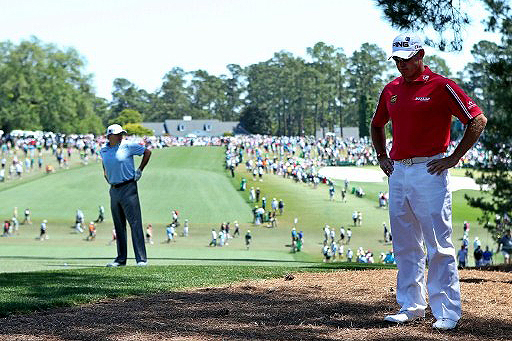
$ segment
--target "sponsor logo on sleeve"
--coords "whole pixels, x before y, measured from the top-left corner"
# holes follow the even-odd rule
[[[475,102],[471,100],[469,100],[467,104],[467,108],[470,109],[471,109],[477,106]]]

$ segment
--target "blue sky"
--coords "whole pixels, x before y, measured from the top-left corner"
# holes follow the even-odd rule
[[[151,92],[159,87],[166,72],[177,66],[189,71],[203,69],[216,76],[227,72],[226,65],[232,63],[245,66],[271,58],[274,52],[285,50],[306,58],[306,48],[320,41],[342,48],[348,56],[366,42],[377,44],[388,53],[393,38],[400,33],[389,26],[371,0],[131,0],[0,0],[0,41],[10,40],[16,43],[33,35],[47,43],[53,43],[60,47],[74,47],[87,61],[86,72],[94,74],[95,93],[110,100],[113,80],[118,77],[122,77]],[[446,59],[452,71],[460,71],[467,62],[472,60],[470,52],[472,45],[482,39],[497,40],[496,35],[485,33],[480,21],[486,16],[478,0],[469,0],[468,12],[473,19],[473,23],[465,33],[464,51],[457,53],[442,53],[426,48],[427,54],[435,53]]]

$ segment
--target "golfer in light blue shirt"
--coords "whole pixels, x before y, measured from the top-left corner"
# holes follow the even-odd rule
[[[108,126],[106,134],[109,142],[101,149],[100,154],[102,158],[105,179],[111,185],[110,192],[112,216],[117,237],[116,241],[117,245],[117,256],[115,260],[107,265],[109,267],[126,266],[127,256],[127,247],[126,220],[130,224],[133,246],[137,265],[142,266],[147,265],[147,258],[144,240],[140,205],[137,187],[137,182],[140,178],[143,170],[147,164],[152,152],[143,146],[135,143],[123,142],[123,137],[126,132],[118,123]],[[142,155],[143,157],[139,167],[135,171],[133,155]]]

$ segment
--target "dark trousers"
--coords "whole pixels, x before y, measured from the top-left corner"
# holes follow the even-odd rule
[[[115,261],[121,264],[126,264],[127,256],[127,244],[126,221],[130,224],[132,241],[136,262],[147,261],[144,236],[143,232],[140,205],[136,182],[132,182],[117,188],[111,187],[110,191],[111,205],[111,211],[117,237],[116,241],[117,245],[117,257]]]

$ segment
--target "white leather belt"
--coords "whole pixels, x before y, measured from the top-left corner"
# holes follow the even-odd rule
[[[442,153],[429,157],[415,157],[406,159],[398,160],[394,160],[401,163],[406,166],[410,166],[414,164],[424,163],[429,161],[432,160],[441,158],[443,155]]]

